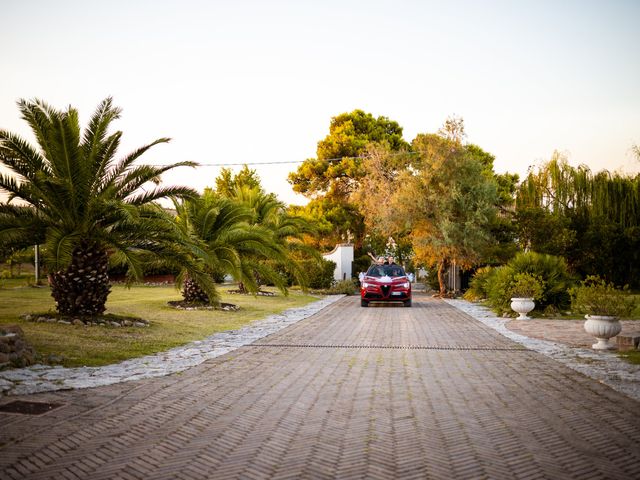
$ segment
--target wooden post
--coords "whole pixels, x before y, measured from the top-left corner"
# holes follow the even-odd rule
[[[34,247],[35,271],[35,285],[39,285],[40,281],[39,276],[39,245],[36,244]]]

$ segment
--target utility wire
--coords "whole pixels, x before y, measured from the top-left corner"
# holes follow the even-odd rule
[[[303,163],[308,160],[319,160],[317,159],[307,159],[303,160],[280,161],[260,162],[248,162],[226,163],[198,163],[198,166],[216,167],[237,166],[243,166],[268,165],[291,164]],[[341,161],[345,159],[363,159],[369,156],[355,156],[353,157],[344,157],[325,159],[321,159],[318,161],[326,162],[334,162]],[[419,152],[398,152],[394,153],[389,153],[388,156],[409,155],[415,155]],[[167,166],[164,164],[145,164],[151,166]]]

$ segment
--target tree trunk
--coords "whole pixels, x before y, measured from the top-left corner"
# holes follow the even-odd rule
[[[447,264],[446,259],[442,259],[438,265],[438,276],[439,288],[440,292],[439,293],[441,297],[446,297],[445,271]]]
[[[208,296],[199,286],[195,281],[188,277],[184,282],[182,294],[185,302],[192,303],[209,303],[210,301]]]
[[[108,256],[106,250],[96,243],[83,240],[73,251],[71,264],[67,269],[53,272],[50,276],[51,293],[56,302],[58,313],[68,315],[83,315],[92,316],[102,314],[105,310],[106,301],[111,289],[109,284],[108,273]]]

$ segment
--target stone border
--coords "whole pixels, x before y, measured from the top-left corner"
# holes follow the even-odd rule
[[[590,350],[585,348],[574,348],[563,344],[527,337],[513,332],[506,327],[506,323],[513,318],[498,318],[489,308],[463,300],[455,299],[444,299],[446,303],[460,310],[500,333],[504,336],[528,348],[562,363],[576,371],[607,385],[613,389],[634,399],[640,401],[640,366],[627,363],[611,352]]]
[[[4,395],[18,395],[66,389],[87,388],[108,385],[116,383],[168,375],[179,372],[258,340],[313,315],[329,305],[341,299],[344,295],[331,295],[302,307],[289,309],[279,314],[271,315],[261,320],[256,321],[240,329],[218,333],[199,341],[152,355],[128,360],[118,364],[96,367],[67,368],[36,365],[26,368],[0,371],[0,393]]]

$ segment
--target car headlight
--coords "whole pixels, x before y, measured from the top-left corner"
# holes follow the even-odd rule
[[[406,282],[402,284],[402,287],[408,289],[410,287],[410,283],[408,282]]]
[[[362,285],[362,287],[366,289],[367,288],[371,285],[365,282],[363,282]]]

